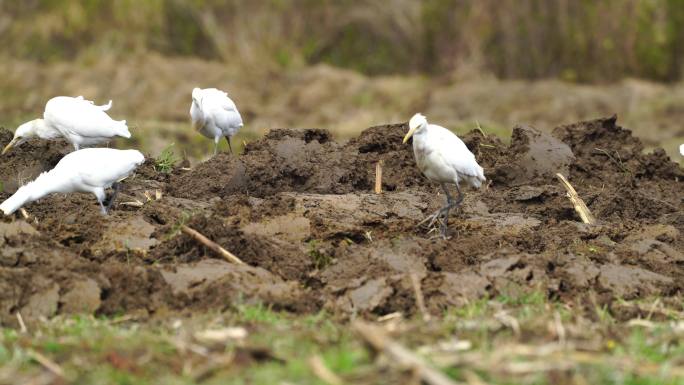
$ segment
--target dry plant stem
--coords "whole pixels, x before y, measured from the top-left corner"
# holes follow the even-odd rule
[[[20,332],[24,334],[28,332],[28,330],[24,321],[23,318],[19,312],[17,312],[16,315],[20,328]]]
[[[353,329],[376,350],[385,354],[390,357],[393,362],[402,367],[410,367],[417,371],[422,381],[430,385],[453,385],[457,384],[441,372],[431,367],[421,358],[400,344],[390,339],[382,328],[372,324],[361,321],[355,321],[352,325]]]
[[[382,170],[383,164],[384,162],[381,160],[376,163],[375,188],[374,190],[376,194],[378,194],[382,193],[382,174],[383,168]]]
[[[64,373],[61,367],[53,361],[46,357],[40,353],[35,351],[29,351],[29,356],[34,360],[40,364],[55,375],[62,378],[64,377]]]
[[[343,381],[333,372],[326,366],[323,360],[320,356],[316,355],[311,357],[308,362],[311,369],[316,376],[322,381],[330,385],[342,385]]]
[[[20,208],[19,210],[22,216],[25,220],[27,220],[29,219],[29,215],[27,211],[23,208]]]
[[[234,263],[244,265],[245,263],[236,256],[225,249],[216,243],[207,238],[203,235],[195,230],[184,225],[181,228],[182,232],[190,236],[197,241],[221,256],[228,261]]]
[[[430,320],[430,316],[425,305],[424,298],[421,287],[421,282],[415,272],[410,273],[410,277],[416,299],[416,304],[418,308],[421,313],[423,320],[427,322]]]
[[[567,196],[572,203],[575,209],[584,223],[589,224],[594,224],[596,220],[589,210],[584,202],[578,195],[576,191],[573,187],[562,174],[558,173],[556,175],[561,182],[564,186],[567,192]]]

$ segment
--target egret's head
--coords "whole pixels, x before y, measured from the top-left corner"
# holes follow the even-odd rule
[[[29,139],[37,136],[37,130],[39,126],[43,119],[36,119],[25,123],[19,126],[15,131],[13,139],[6,145],[2,151],[3,156],[7,152],[13,147],[15,147],[23,143]]]
[[[402,142],[405,143],[418,131],[424,129],[427,125],[427,120],[425,116],[417,112],[409,121],[409,130]]]

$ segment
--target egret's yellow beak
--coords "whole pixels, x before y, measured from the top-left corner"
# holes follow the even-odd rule
[[[3,155],[9,151],[19,140],[18,138],[14,138],[5,146],[0,155]]]
[[[413,135],[416,129],[415,127],[413,128],[411,128],[408,133],[407,133],[403,139],[402,143],[405,144]]]

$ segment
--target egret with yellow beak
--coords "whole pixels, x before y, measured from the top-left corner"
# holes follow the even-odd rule
[[[478,189],[486,179],[483,172],[483,168],[479,166],[474,156],[460,138],[447,129],[438,125],[428,124],[426,117],[417,112],[409,121],[409,130],[402,142],[407,143],[409,139],[413,138],[413,147],[416,163],[421,172],[429,179],[439,183],[446,194],[447,202],[445,206],[424,220],[421,224],[429,221],[429,228],[442,216],[441,236],[447,239],[447,223],[450,210],[459,206],[464,199],[459,185],[463,182]],[[458,195],[455,200],[448,191],[447,184],[455,184]]]
[[[70,142],[76,151],[82,146],[87,146],[105,142],[116,136],[127,138],[131,137],[125,120],[119,121],[114,120],[105,112],[110,109],[112,104],[111,99],[107,105],[95,105],[92,101],[86,100],[81,96],[77,97],[59,96],[51,99],[47,102],[42,119],[36,119],[23,124],[17,128],[12,141],[3,148],[2,154],[6,153],[11,149],[30,139],[35,137],[48,140],[55,140],[63,137]]]

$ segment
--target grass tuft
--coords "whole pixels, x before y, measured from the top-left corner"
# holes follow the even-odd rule
[[[180,159],[176,157],[176,156],[173,150],[174,143],[172,143],[164,148],[160,154],[155,160],[155,170],[162,173],[168,173],[172,171],[175,165]]]

